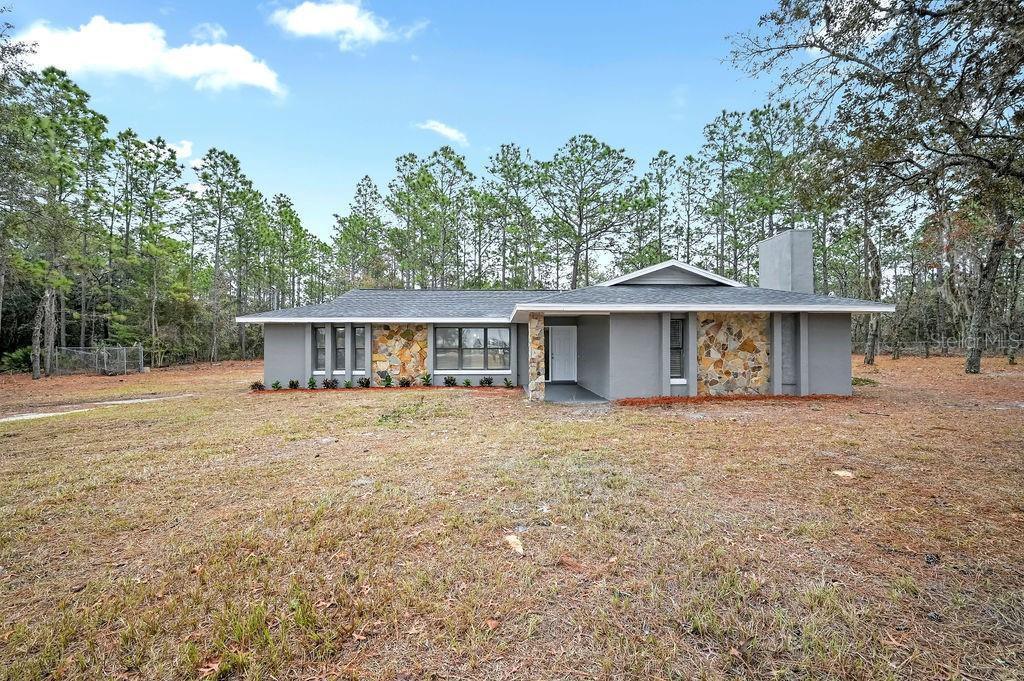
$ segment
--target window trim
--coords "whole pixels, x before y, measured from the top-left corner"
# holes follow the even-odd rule
[[[465,375],[509,375],[513,374],[512,359],[513,330],[510,326],[492,325],[477,326],[471,325],[441,325],[435,324],[431,344],[431,355],[434,372],[438,374]],[[465,368],[463,364],[463,331],[467,329],[479,329],[483,331],[483,345],[479,348],[468,348],[472,350],[481,350],[483,354],[483,368]],[[454,351],[458,352],[458,368],[452,369],[445,369],[437,366],[437,350]],[[456,329],[458,339],[456,347],[440,347],[438,343],[438,332],[444,329]],[[503,350],[507,353],[508,361],[508,368],[489,368],[489,353],[493,350]],[[504,331],[508,339],[507,347],[490,347],[490,334],[491,330]]]
[[[347,325],[332,325],[333,342],[332,347],[333,357],[332,374],[339,375],[347,374],[345,367],[345,361],[347,346]],[[338,353],[337,340],[339,336],[343,339],[341,362],[341,369],[338,368]]]
[[[669,368],[670,384],[681,385],[686,384],[686,344],[685,340],[686,328],[686,320],[678,317],[669,319]],[[671,367],[672,354],[678,350],[679,355],[679,375],[673,375]],[[673,347],[672,340],[672,325],[678,323],[680,324],[679,345]]]
[[[326,325],[314,325],[312,329],[312,373],[315,375],[325,375],[327,366],[328,338],[330,334],[330,324]],[[323,331],[324,344],[323,348],[324,352],[324,360],[322,368],[318,368],[318,354],[319,348],[318,343],[320,331]]]

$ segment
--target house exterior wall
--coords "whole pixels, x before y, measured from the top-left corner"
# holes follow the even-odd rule
[[[306,342],[306,324],[264,324],[264,383],[268,389],[277,380],[286,388],[290,380],[298,380],[303,386],[312,374],[311,363],[307,361]]]
[[[657,313],[620,313],[609,315],[609,378],[608,399],[619,399],[627,397],[639,397],[658,396],[662,394],[662,346],[661,315]]]
[[[768,394],[771,388],[769,355],[771,346],[769,319],[768,313],[698,313],[697,317],[699,326],[697,344],[697,395],[752,394]]]
[[[381,384],[381,379],[378,372],[389,372],[395,381],[404,377],[417,382],[427,370],[428,338],[428,327],[424,324],[373,324],[372,329],[372,371],[371,379],[375,385]]]
[[[851,379],[852,375],[851,314],[807,314],[807,326],[809,394],[828,394],[847,395],[852,394]]]
[[[577,383],[584,388],[604,398],[608,399],[610,383],[609,317],[604,315],[582,316],[576,321],[577,331]]]

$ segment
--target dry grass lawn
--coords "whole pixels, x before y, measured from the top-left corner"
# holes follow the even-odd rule
[[[0,414],[61,409],[89,401],[192,393],[183,399],[96,408],[54,417],[0,424],[0,679],[352,678],[1020,678],[1024,671],[1024,368],[986,359],[983,376],[963,376],[957,359],[882,359],[878,368],[854,367],[877,384],[857,387],[851,399],[710,403],[651,407],[528,405],[519,391],[389,390],[249,394],[247,384],[262,373],[258,363],[159,371],[125,378],[0,379]]]

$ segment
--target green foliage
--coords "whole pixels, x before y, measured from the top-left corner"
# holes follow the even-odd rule
[[[493,377],[487,376],[482,376],[479,381],[479,385],[484,387],[493,385]]]
[[[250,390],[255,391],[265,391],[265,386],[262,380],[254,380],[250,385]]]
[[[453,387],[457,385],[457,381],[455,377],[449,375],[445,376],[443,381],[445,386],[449,387]]]
[[[400,387],[411,387],[412,383],[412,378],[405,376],[399,377],[398,383]]]
[[[357,383],[360,388],[369,388],[371,384],[369,377],[365,376],[358,378]]]
[[[511,379],[506,377],[505,379],[504,377],[504,387],[510,389],[515,387]]]
[[[271,385],[272,389],[275,390],[280,390],[282,389],[282,385],[280,381],[279,380],[275,380]]]
[[[387,372],[381,372],[381,384],[385,387],[392,387],[393,383],[393,377],[391,373]]]
[[[32,366],[31,353],[31,346],[26,346],[4,354],[0,359],[0,371],[12,373],[22,373],[31,371]]]
[[[324,380],[322,385],[324,389],[337,389],[339,386],[339,381],[334,378],[329,378]]]
[[[315,377],[310,377],[307,382],[307,388],[310,389],[316,389],[318,386],[317,381]]]
[[[465,387],[471,387],[472,385],[471,380],[467,378],[465,380],[464,378],[462,385]]]
[[[346,380],[343,385],[344,389],[349,389],[353,388],[353,384],[351,380]]]
[[[875,380],[863,377],[856,377],[856,376],[851,379],[851,384],[854,386],[876,386],[880,384]]]
[[[299,380],[295,379],[290,379],[288,383],[288,388],[291,389],[298,389],[300,388],[300,384]]]
[[[424,373],[420,378],[421,385],[426,386],[430,386],[432,383],[432,375],[429,373]]]

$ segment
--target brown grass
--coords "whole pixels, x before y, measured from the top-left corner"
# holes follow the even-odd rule
[[[0,412],[11,413],[102,398],[191,393],[193,398],[102,408],[0,427],[0,679],[85,678],[701,678],[1013,678],[1024,664],[1024,491],[1024,370],[989,359],[981,376],[964,376],[956,359],[907,359],[855,371],[878,382],[843,400],[702,402],[654,409],[526,404],[519,391],[406,390],[289,392],[265,400],[247,393],[258,363],[163,371],[123,378],[3,379]],[[522,556],[504,538],[514,534],[523,542]]]

